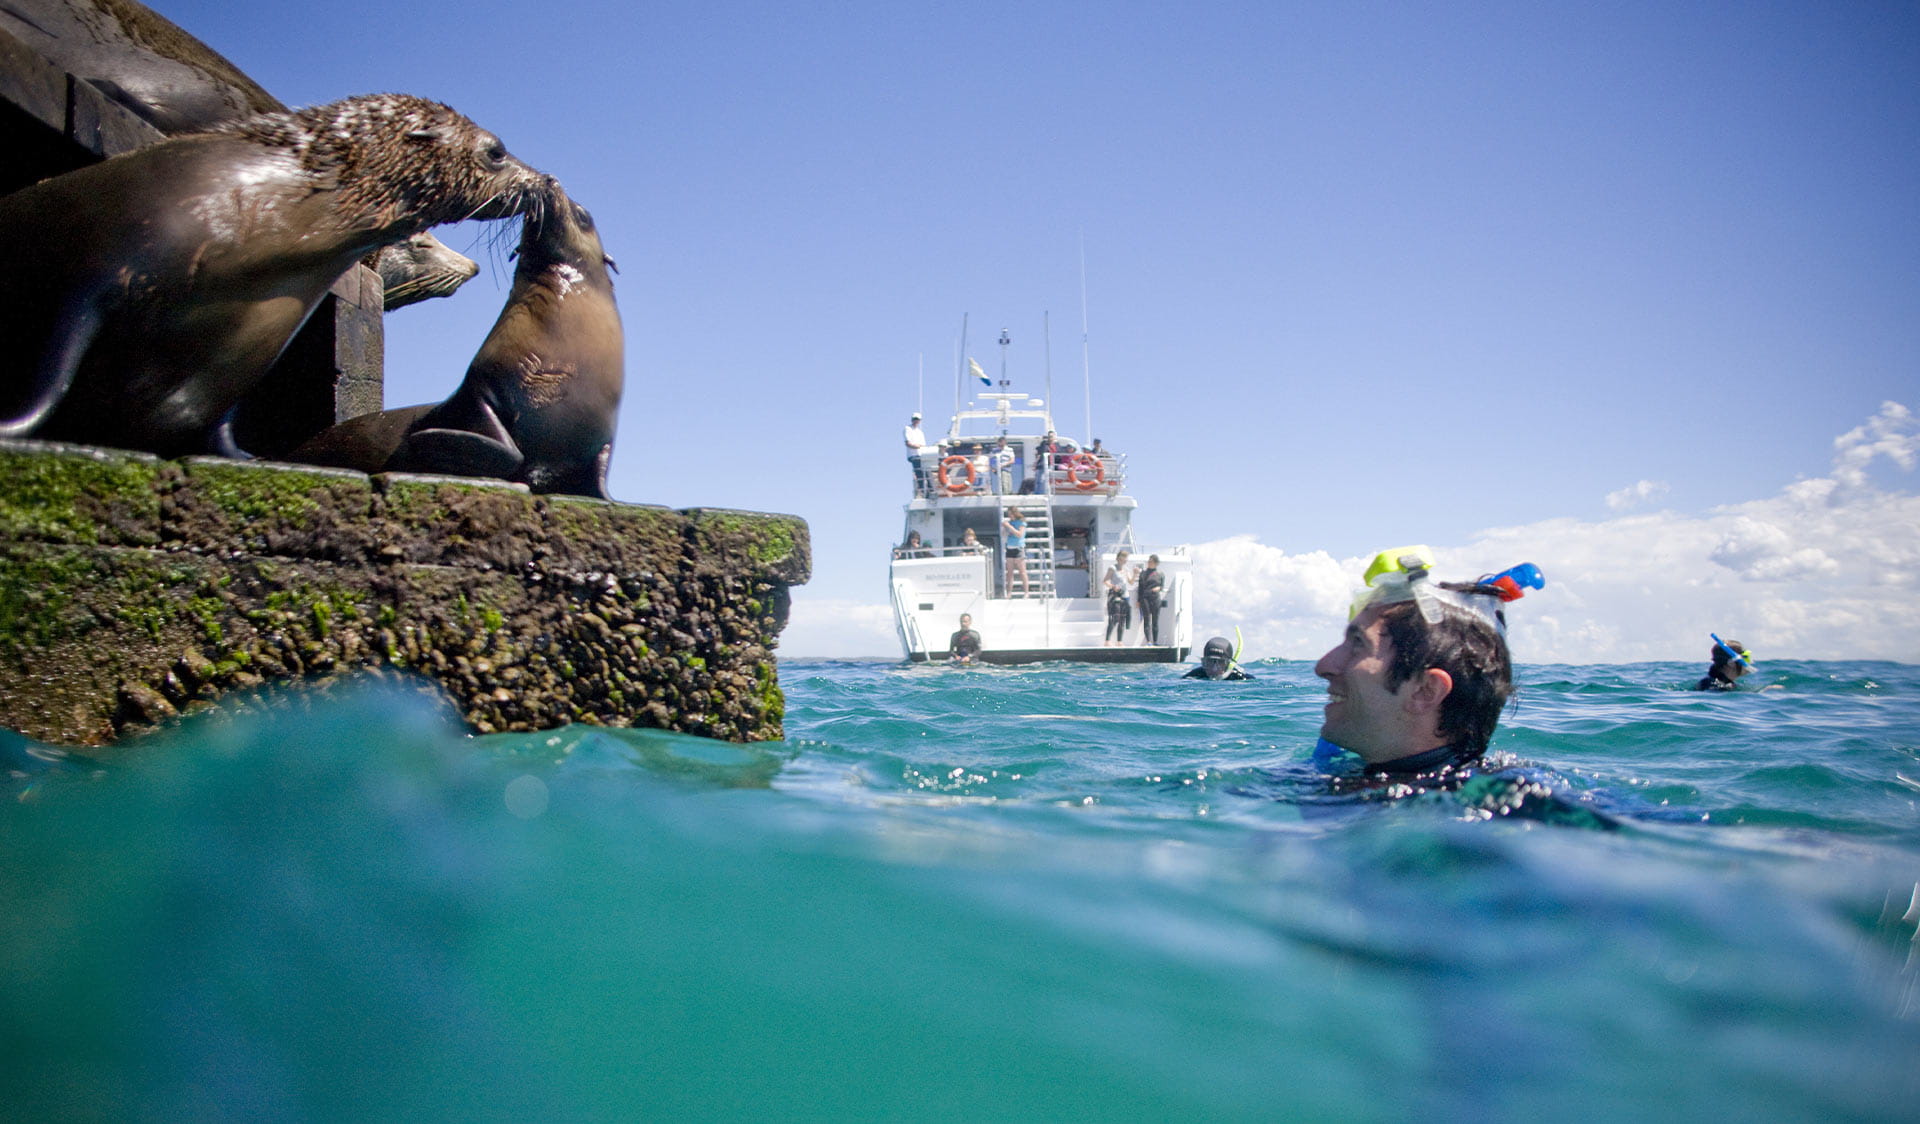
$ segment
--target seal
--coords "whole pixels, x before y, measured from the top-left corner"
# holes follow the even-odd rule
[[[33,265],[0,272],[0,311],[12,330],[0,357],[0,436],[30,436],[123,446],[176,456],[218,446],[219,421],[260,379],[333,282],[368,252],[446,221],[516,215],[543,186],[544,177],[509,154],[497,138],[445,105],[406,95],[361,96],[291,113],[257,115],[205,133],[174,138],[0,197],[0,260]]]
[[[286,112],[289,108],[210,47],[137,0],[0,0],[0,28],[169,136],[206,131],[258,113]],[[450,294],[478,273],[478,266],[424,232],[400,244],[381,248],[365,263],[384,279],[387,310]]]
[[[624,339],[610,275],[618,270],[605,252],[590,213],[569,198],[558,181],[549,177],[541,202],[524,217],[513,285],[504,308],[452,397],[437,405],[410,406],[348,420],[320,434],[291,453],[290,460],[376,472],[395,471],[498,477],[525,483],[535,492],[575,494],[607,499],[606,478],[624,379]]]
[[[430,234],[421,232],[402,242],[384,247],[366,264],[377,272],[383,282],[384,310],[389,311],[425,300],[447,296],[478,274],[480,266],[471,259],[455,251]]]

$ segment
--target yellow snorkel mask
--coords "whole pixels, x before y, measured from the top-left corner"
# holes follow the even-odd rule
[[[1350,607],[1350,621],[1366,608],[1414,601],[1427,624],[1437,623],[1449,608],[1485,620],[1504,638],[1505,625],[1502,593],[1492,585],[1478,586],[1470,590],[1448,589],[1431,579],[1430,572],[1434,559],[1431,550],[1423,544],[1390,549],[1377,554],[1362,575],[1367,587],[1356,595]]]

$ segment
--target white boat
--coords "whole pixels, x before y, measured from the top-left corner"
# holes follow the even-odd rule
[[[951,659],[950,640],[966,613],[983,641],[979,661],[1004,664],[1052,660],[1091,662],[1180,662],[1192,646],[1192,573],[1187,547],[1137,544],[1132,526],[1136,500],[1125,493],[1126,457],[1071,439],[1056,436],[1057,450],[1036,476],[1034,467],[1045,437],[1055,428],[1045,401],[1008,390],[1004,378],[999,391],[977,393],[967,407],[957,410],[937,445],[908,460],[914,492],[905,509],[902,545],[918,533],[920,545],[896,547],[890,568],[891,604],[904,655],[913,662]],[[1156,643],[1148,644],[1141,608],[1130,599],[1131,622],[1121,643],[1107,643],[1106,577],[1122,551],[1129,553],[1125,569],[1134,581],[1153,555],[1165,582]],[[1010,589],[1001,519],[1013,507],[1025,518],[1026,588],[1015,574]],[[1012,464],[996,470],[992,449],[1005,436]],[[979,545],[962,544],[970,529]]]

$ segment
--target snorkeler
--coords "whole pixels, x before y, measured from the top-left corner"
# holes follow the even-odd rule
[[[1710,653],[1711,663],[1707,675],[1700,680],[1695,689],[1701,691],[1724,691],[1737,689],[1737,680],[1753,669],[1751,653],[1737,640],[1723,640],[1715,634],[1709,633],[1714,643]]]
[[[1224,637],[1213,637],[1205,643],[1200,665],[1186,673],[1182,678],[1213,680],[1247,680],[1253,678],[1238,667],[1232,644]]]
[[[1422,546],[1380,553],[1366,572],[1367,587],[1357,598],[1342,642],[1318,660],[1314,673],[1327,681],[1328,696],[1321,735],[1324,744],[1358,754],[1369,772],[1403,775],[1461,768],[1478,760],[1486,750],[1511,690],[1511,660],[1505,637],[1504,603],[1524,595],[1524,587],[1540,588],[1545,581],[1530,564],[1470,583],[1442,583],[1430,577],[1431,554]]]
[[[971,615],[963,613],[959,619],[960,628],[950,636],[949,647],[953,662],[961,664],[971,664],[976,660],[982,647],[981,635],[973,629]]]

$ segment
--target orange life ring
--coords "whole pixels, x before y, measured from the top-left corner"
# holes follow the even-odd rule
[[[1099,486],[1104,480],[1104,467],[1099,458],[1091,454],[1082,452],[1074,455],[1068,460],[1068,481],[1076,488],[1083,491],[1091,490]],[[1082,477],[1082,469],[1091,469],[1091,477]]]
[[[977,472],[970,458],[957,455],[950,455],[942,460],[939,466],[938,473],[942,486],[951,494],[958,494],[972,490],[977,482]],[[965,470],[965,482],[955,482],[949,472],[955,465]]]

